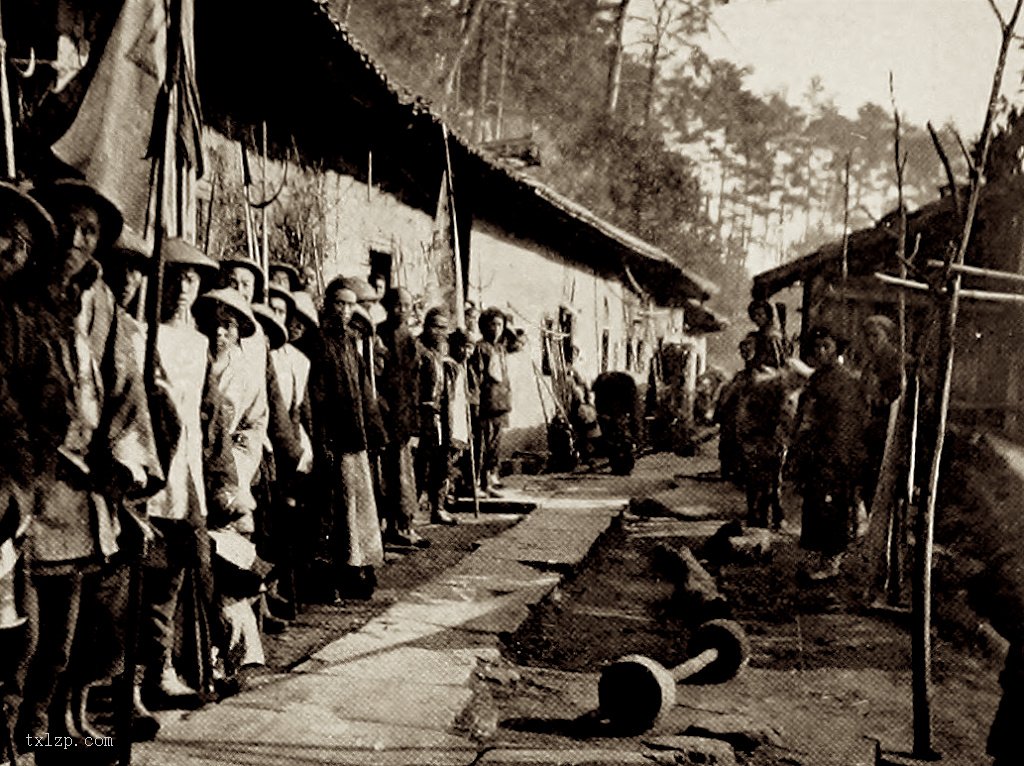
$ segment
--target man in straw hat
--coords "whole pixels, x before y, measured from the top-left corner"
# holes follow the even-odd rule
[[[127,569],[119,552],[118,535],[122,527],[116,510],[132,507],[159,489],[163,482],[139,361],[134,351],[130,323],[101,276],[102,270],[96,258],[119,237],[123,224],[118,209],[88,184],[68,179],[35,190],[34,195],[54,217],[58,232],[57,254],[43,270],[48,292],[40,307],[56,318],[71,390],[66,403],[70,424],[57,451],[58,465],[45,476],[35,509],[36,517],[33,532],[33,577],[39,604],[39,641],[29,669],[19,729],[32,736],[63,730],[82,735],[85,688],[95,681],[117,675],[124,658],[123,609],[127,601]],[[55,719],[50,718],[50,710],[71,711]],[[71,690],[79,690],[79,699],[71,701]],[[59,704],[50,708],[55,694]]]
[[[132,317],[137,316],[137,310],[142,299],[142,286],[152,267],[152,247],[140,236],[130,229],[124,228],[119,239],[112,248],[101,256],[103,268],[103,278],[111,289],[119,305]]]
[[[266,418],[265,378],[253,385],[242,347],[242,340],[256,335],[257,322],[247,301],[235,289],[221,288],[202,295],[196,303],[195,310],[198,328],[208,337],[210,362],[202,408],[206,461],[204,465],[209,528],[218,538],[217,556],[213,563],[221,613],[228,631],[227,646],[221,646],[224,675],[234,678],[244,666],[263,664],[264,655],[252,606],[259,590],[259,582],[238,573],[229,549],[253,547],[249,541],[255,530],[256,501],[253,488],[262,458]]]
[[[203,466],[203,438],[201,408],[208,364],[208,340],[197,328],[193,308],[205,283],[212,284],[218,272],[218,263],[181,238],[165,240],[162,251],[165,268],[160,324],[157,340],[161,369],[161,383],[166,389],[178,427],[170,453],[166,487],[148,502],[150,521],[159,534],[145,563],[142,644],[145,693],[164,707],[191,704],[198,692],[180,679],[174,663],[177,605],[189,572],[200,582],[212,587],[206,541],[207,508]],[[192,682],[203,686],[202,673],[191,672]],[[193,630],[199,626],[185,622]]]
[[[35,593],[29,573],[29,534],[37,482],[48,473],[67,428],[66,412],[52,403],[65,401],[67,385],[60,362],[60,351],[55,330],[41,323],[50,315],[32,309],[33,278],[53,260],[57,229],[52,219],[42,206],[17,186],[0,181],[0,694],[7,715],[17,716],[36,627]]]
[[[374,568],[383,563],[383,549],[367,450],[372,447],[369,431],[371,422],[379,419],[375,399],[369,395],[368,371],[357,349],[357,340],[349,325],[357,304],[356,293],[344,287],[344,281],[335,278],[327,287],[317,352],[311,362],[310,394],[316,431],[314,446],[324,482],[332,520],[331,554],[338,568],[337,586],[342,595],[370,599],[376,583]]]

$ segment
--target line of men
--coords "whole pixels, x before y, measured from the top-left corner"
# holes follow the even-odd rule
[[[0,182],[0,587],[0,685],[7,728],[22,751],[46,735],[101,736],[90,716],[90,689],[102,684],[134,703],[133,737],[154,737],[159,726],[146,706],[184,707],[238,691],[243,669],[264,663],[261,633],[284,629],[301,603],[371,597],[386,542],[411,548],[428,545],[414,527],[422,496],[432,524],[455,524],[448,510],[456,480],[495,495],[498,449],[511,404],[508,372],[509,318],[499,310],[466,311],[472,332],[453,331],[445,309],[428,310],[418,339],[413,330],[413,295],[400,287],[380,293],[359,277],[340,277],[329,283],[319,314],[297,271],[283,262],[271,267],[269,278],[249,259],[214,260],[181,238],[162,242],[164,276],[154,354],[147,354],[148,326],[140,318],[144,278],[153,266],[148,244],[126,228],[116,206],[83,180],[64,179],[30,188]],[[126,658],[138,649],[140,671],[126,678]],[[127,635],[134,616],[139,616],[138,637]],[[471,441],[475,445],[476,464],[466,465]]]

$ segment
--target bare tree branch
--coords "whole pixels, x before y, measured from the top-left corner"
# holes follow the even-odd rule
[[[969,170],[970,176],[973,178],[976,174],[976,169],[974,159],[971,155],[957,129],[953,126],[952,130],[953,134],[956,139]]]
[[[1006,26],[1006,22],[1002,14],[996,5],[995,0],[987,0],[1001,27],[1005,32]]]
[[[930,120],[926,125],[937,153],[944,168],[947,179],[954,202],[954,207],[956,211],[958,223],[962,226],[963,222],[963,211],[958,188],[949,159],[941,143],[940,139]]]

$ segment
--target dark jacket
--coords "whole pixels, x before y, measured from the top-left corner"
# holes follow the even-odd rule
[[[330,461],[344,454],[352,454],[380,447],[383,433],[378,409],[368,383],[368,373],[357,350],[358,338],[348,331],[325,325],[320,332],[320,341],[312,358],[309,385],[314,427],[314,448],[319,456]]]
[[[385,428],[391,440],[395,442],[404,443],[417,434],[419,427],[419,418],[417,392],[417,372],[419,368],[421,350],[416,340],[407,328],[397,326],[390,318],[376,329],[387,352],[383,374],[378,382],[378,393],[386,405],[387,412],[383,419]]]

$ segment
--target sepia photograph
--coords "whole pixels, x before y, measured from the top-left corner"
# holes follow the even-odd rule
[[[1018,766],[1024,759],[1024,492],[1024,0],[0,0],[0,766]]]

